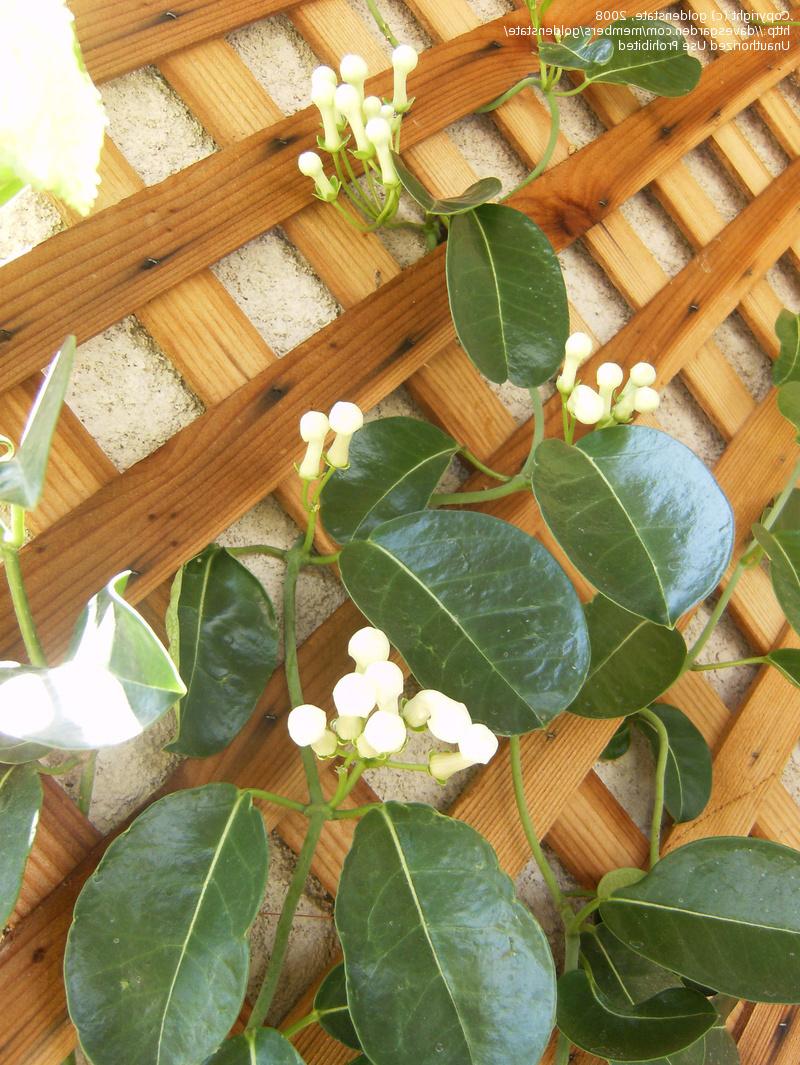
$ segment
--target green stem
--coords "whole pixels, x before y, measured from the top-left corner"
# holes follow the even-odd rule
[[[81,812],[86,816],[88,816],[91,804],[96,771],[97,750],[90,753],[88,758],[84,765],[79,784],[78,806]]]
[[[298,575],[305,556],[303,549],[296,544],[288,553],[283,596],[284,616],[283,620],[285,652],[284,667],[291,706],[295,707],[304,703],[297,653],[296,624],[296,594]],[[324,798],[314,753],[309,747],[302,747],[301,754],[309,790],[311,802],[316,804],[324,802]]]
[[[82,760],[79,756],[64,761],[57,765],[53,766],[46,766],[39,764],[36,765],[37,772],[42,775],[59,776],[70,772],[79,766]]]
[[[329,807],[333,812],[345,801],[357,784],[361,777],[366,767],[364,761],[359,761],[353,768],[349,776],[342,774],[340,781],[340,785],[336,793],[329,803]]]
[[[663,819],[665,796],[665,779],[669,749],[669,737],[666,729],[660,718],[651,710],[646,708],[640,711],[638,716],[647,722],[657,732],[659,742],[655,776],[655,791],[650,838],[650,869],[658,863],[660,856],[661,828]]]
[[[359,818],[364,816],[372,810],[380,808],[382,804],[380,802],[376,802],[353,808],[347,809],[340,809],[335,811],[332,816],[332,820],[346,820]]]
[[[24,583],[20,562],[19,552],[24,542],[25,534],[25,513],[23,507],[11,505],[11,528],[0,545],[0,552],[4,564],[6,580],[8,585],[14,610],[28,657],[32,665],[41,668],[46,668],[47,662],[38,634],[31,610]]]
[[[553,870],[543,850],[534,826],[527,804],[524,788],[520,740],[519,736],[512,736],[509,740],[510,755],[514,793],[519,817],[527,840],[534,858],[555,903],[566,923],[572,918],[572,911],[563,895]]]
[[[318,1022],[324,1017],[334,1014],[347,1012],[348,1006],[341,1006],[321,1010],[315,1009],[292,1024],[282,1029],[282,1034],[289,1039],[311,1025]]]
[[[429,772],[429,767],[427,763],[415,763],[389,760],[385,762],[379,763],[379,767],[406,771]]]
[[[542,88],[542,82],[538,76],[529,76],[521,80],[500,96],[488,103],[477,108],[475,113],[480,114],[492,112],[507,102],[526,88],[531,87],[537,87]]]
[[[305,565],[323,566],[336,564],[339,560],[342,552],[340,551],[327,555],[313,555],[307,558]]]
[[[706,664],[694,664],[690,667],[692,671],[714,671],[729,668],[748,665],[765,664],[768,660],[762,656],[751,657],[735,660],[720,662],[714,662]]]
[[[544,439],[545,429],[545,417],[542,399],[538,387],[530,388],[530,395],[532,400],[534,429],[529,454],[519,474],[524,477],[530,482],[535,462],[535,452]]]
[[[568,931],[565,940],[565,950],[564,973],[570,972],[578,967],[580,952],[580,936],[574,932]],[[554,1065],[569,1065],[570,1059],[571,1044],[568,1038],[564,1033],[560,1031],[554,1058]]]
[[[435,494],[431,497],[430,503],[431,507],[438,507],[452,505],[464,505],[472,503],[483,503],[502,498],[521,491],[526,491],[530,489],[530,479],[519,474],[504,484],[492,488],[470,492]]]
[[[603,900],[599,898],[594,897],[574,915],[570,922],[568,929],[568,934],[573,934],[580,935],[584,923],[600,906]]]
[[[295,912],[310,872],[312,861],[326,818],[325,814],[319,812],[311,816],[307,834],[300,852],[297,863],[278,921],[274,943],[264,979],[247,1026],[248,1030],[258,1028],[264,1023],[276,991],[286,955]]]
[[[244,789],[255,798],[263,801],[302,813],[306,812],[306,805],[300,802],[278,794],[256,788],[248,788]]]
[[[285,561],[287,554],[286,550],[271,545],[261,544],[255,544],[242,547],[231,547],[226,549],[228,553],[235,557],[246,557],[252,555],[267,555]]]
[[[484,463],[467,447],[462,445],[459,449],[459,453],[464,457],[469,464],[479,471],[496,480],[506,483],[512,479],[509,475],[504,474],[491,468]]]
[[[560,128],[560,114],[557,100],[552,92],[545,92],[545,98],[550,113],[551,123],[550,136],[542,158],[532,172],[510,192],[503,197],[501,202],[510,198],[536,180],[544,171],[548,165],[557,147]]]
[[[367,6],[372,16],[381,32],[394,49],[398,46],[398,41],[388,24],[380,12],[375,1],[376,0],[367,0]]]

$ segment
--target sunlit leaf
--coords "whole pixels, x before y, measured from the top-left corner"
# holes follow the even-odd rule
[[[0,867],[0,928],[4,925],[14,908],[21,886],[26,864],[33,842],[38,822],[43,795],[40,777],[35,767],[28,765],[8,766],[0,765]]]
[[[773,381],[776,386],[781,386],[790,381],[800,381],[800,315],[794,314],[787,310],[783,310],[777,319],[775,330],[780,343],[780,353],[772,368]]]
[[[684,95],[696,87],[702,72],[701,63],[688,53],[685,37],[673,22],[653,17],[636,16],[619,20],[601,31],[599,39],[608,38],[613,44],[613,55],[602,64],[592,65],[585,69],[587,78],[593,82],[636,85],[659,96],[672,97]]]
[[[789,623],[796,632],[800,632],[800,531],[771,532],[757,523],[753,528],[754,536],[767,555],[770,561],[770,575],[775,595]]]

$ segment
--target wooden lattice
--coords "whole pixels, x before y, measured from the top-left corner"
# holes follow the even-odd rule
[[[297,455],[297,419],[309,407],[325,409],[343,394],[369,408],[403,382],[429,416],[499,469],[517,469],[530,444],[530,426],[519,427],[453,341],[439,251],[403,272],[375,236],[359,236],[312,198],[294,160],[314,137],[315,115],[306,110],[286,119],[221,35],[255,19],[283,10],[323,63],[357,49],[376,71],[387,67],[386,53],[345,0],[181,0],[171,12],[152,0],[73,0],[89,70],[99,82],[153,62],[220,146],[218,153],[147,189],[111,142],[105,149],[101,198],[95,213],[0,270],[0,426],[18,432],[35,391],[37,373],[68,331],[82,341],[134,312],[206,406],[207,412],[148,457],[120,475],[69,410],[58,430],[48,485],[23,562],[34,610],[50,650],[61,649],[80,605],[111,575],[128,567],[138,572],[130,596],[155,618],[164,616],[165,583],[179,566],[269,492],[292,514],[300,513],[291,466]],[[594,88],[587,99],[608,132],[575,154],[562,137],[550,171],[514,199],[562,249],[579,238],[635,313],[597,358],[631,365],[645,353],[657,362],[661,386],[678,374],[728,445],[715,472],[736,513],[739,542],[786,477],[796,449],[793,432],[778,414],[773,393],[757,404],[710,337],[723,320],[737,309],[764,351],[775,357],[774,323],[781,303],[763,276],[783,254],[800,255],[800,118],[774,87],[800,64],[797,35],[789,52],[740,51],[718,54],[691,95],[644,106],[624,87]],[[76,1043],[66,1012],[60,965],[74,899],[108,843],[49,780],[42,820],[12,930],[0,949],[0,1059],[4,1065],[59,1065]],[[800,729],[800,698],[775,671],[761,671],[734,718],[700,674],[684,675],[670,695],[694,720],[715,750],[714,796],[700,819],[672,830],[666,846],[708,835],[754,833],[800,848],[800,813],[780,782]],[[531,71],[530,39],[504,32],[527,18],[520,11],[482,26],[465,0],[410,0],[410,7],[436,43],[423,57],[413,86],[418,102],[404,125],[405,158],[436,194],[456,192],[475,178],[444,128]],[[616,723],[567,717],[522,742],[528,797],[538,827],[575,878],[591,885],[611,866],[642,864],[648,847],[640,831],[592,770]],[[345,309],[341,317],[279,361],[207,267],[278,222]],[[183,763],[166,783],[167,790],[223,779],[304,797],[303,777],[281,721],[288,704],[283,678],[276,673],[246,731],[218,758]],[[501,753],[462,794],[452,811],[488,836],[508,873],[516,876],[530,857],[513,809],[507,754]],[[734,1030],[745,1065],[795,1065],[800,1058],[800,1021],[796,1007],[748,1006],[734,1013]],[[696,251],[693,260],[670,281],[617,208],[645,186],[653,192]],[[761,569],[742,578],[731,603],[735,621],[759,654],[775,646],[796,646]],[[359,624],[354,607],[345,605],[300,650],[307,696],[323,706],[345,663],[345,637]],[[516,97],[493,115],[499,130],[526,164],[535,165],[549,133],[546,111],[530,95]],[[700,143],[708,144],[749,199],[728,225],[681,160]],[[791,162],[773,178],[733,120],[753,104]],[[352,830],[346,821],[326,826],[313,871],[333,894]],[[517,494],[491,510],[541,538],[585,589],[545,530],[531,499]],[[351,1055],[314,1028],[302,1032],[297,1044],[310,1065],[345,1062]],[[596,4],[582,0],[555,0],[547,20],[562,25],[593,24]],[[19,641],[6,592],[0,593],[0,658],[15,657]],[[297,848],[302,827],[296,816],[269,808],[266,823]],[[718,0],[684,0],[686,9],[725,21]],[[747,0],[745,10],[774,13],[772,0]],[[656,11],[661,3],[627,3],[627,14]],[[386,74],[374,78],[374,92],[389,87]],[[361,784],[353,801],[369,801],[369,789]]]

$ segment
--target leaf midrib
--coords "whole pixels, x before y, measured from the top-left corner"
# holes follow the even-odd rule
[[[638,898],[613,897],[608,900],[607,904],[618,904],[636,906],[659,910],[684,916],[716,921],[748,928],[760,929],[767,931],[784,933],[795,936],[800,936],[800,930],[776,925],[768,925],[752,921],[747,921],[731,916],[717,915],[686,908],[681,908]]]
[[[486,249],[487,260],[491,271],[497,297],[498,312],[497,316],[501,340],[506,373],[508,375],[510,362],[502,310],[503,301],[498,277],[490,245],[484,228],[476,211],[473,211],[473,219],[477,227]]]

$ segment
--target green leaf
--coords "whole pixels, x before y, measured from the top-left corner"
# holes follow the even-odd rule
[[[629,1065],[706,1065],[706,1040],[715,1029],[713,1029],[704,1037],[685,1049],[654,1059],[644,1062],[627,1063]],[[611,1061],[608,1065],[618,1065],[618,1062]]]
[[[340,963],[329,972],[321,984],[314,999],[314,1009],[323,1013],[319,1022],[328,1034],[346,1046],[359,1050],[361,1045],[351,1019],[348,1004],[344,963]]]
[[[471,210],[497,197],[502,192],[502,183],[498,178],[492,177],[483,178],[474,183],[458,196],[440,199],[432,196],[424,186],[405,165],[399,154],[393,153],[394,162],[402,185],[412,198],[429,214],[452,216]]]
[[[35,837],[43,795],[39,772],[30,765],[6,766],[0,765],[0,837],[2,844],[0,851],[0,929],[4,926],[14,908],[20,890],[27,861]]]
[[[566,289],[557,256],[543,232],[526,215],[503,205],[485,205],[453,219],[447,244],[447,282],[452,316],[460,342],[479,370],[492,381],[500,384],[507,380],[529,389],[548,381],[563,361],[565,344],[570,331]]]
[[[435,488],[458,448],[458,443],[430,423],[408,417],[393,417],[370,422],[355,436],[351,445],[349,469],[336,472],[322,493],[322,517],[326,530],[340,543],[366,538],[378,525],[395,517],[425,509]]]
[[[703,1065],[740,1065],[740,1055],[736,1044],[730,1032],[725,1027],[714,1027],[705,1037],[705,1057]]]
[[[267,871],[267,839],[261,814],[253,807],[250,795],[229,784],[217,783],[167,796],[150,807],[111,845],[79,896],[66,948],[65,975],[69,1010],[84,1049],[94,1065],[196,1065],[217,1049],[237,1018],[247,986],[249,955],[247,934],[263,897]]]
[[[621,606],[656,623],[670,626],[714,589],[725,572],[733,548],[734,524],[730,505],[707,468],[687,447],[660,431],[641,426],[620,426],[590,433],[574,448],[557,439],[545,440],[537,449],[533,480],[535,494],[547,524],[573,563],[602,593]]]
[[[800,649],[779,648],[770,652],[765,656],[768,662],[778,669],[785,678],[796,687],[800,687]]]
[[[626,754],[630,748],[632,734],[629,720],[625,720],[619,727],[603,751],[600,757],[600,761],[614,761],[620,758]]]
[[[570,704],[582,684],[589,658],[588,638],[579,600],[567,577],[544,547],[519,529],[486,514],[463,511],[430,511],[398,518],[377,528],[366,541],[354,541],[344,547],[340,561],[342,578],[349,594],[371,623],[385,631],[423,687],[434,688],[466,704],[475,719],[504,734],[523,733],[542,726]]]
[[[609,897],[620,888],[637,883],[647,875],[642,869],[634,867],[620,867],[605,874],[598,883],[597,894],[600,899]]]
[[[717,988],[721,993],[754,1001],[785,1003],[800,1001],[800,912],[796,903],[800,886],[800,853],[774,843],[756,839],[725,837],[696,841],[666,855],[640,883],[618,889],[601,906],[602,919],[616,936],[643,956],[698,983]]]
[[[606,35],[596,36],[591,28],[569,29],[563,33],[560,40],[552,43],[543,43],[539,50],[540,59],[545,63],[565,69],[580,70],[587,70],[601,66],[609,62],[614,52],[613,41]]]
[[[610,39],[614,47],[612,56],[603,64],[590,65],[586,70],[586,78],[593,82],[636,85],[659,96],[676,97],[689,93],[696,87],[702,72],[701,63],[688,54],[685,38],[677,26],[665,20],[637,16],[632,18],[622,19],[602,31],[600,37]]]
[[[699,816],[707,804],[710,797],[712,783],[712,756],[703,735],[680,709],[664,704],[655,704],[650,709],[663,722],[669,737],[669,751],[665,779],[665,805],[672,818],[677,822],[689,821]],[[659,744],[657,732],[645,718],[637,718],[636,723],[646,735],[657,757]]]
[[[781,386],[790,381],[800,382],[800,316],[786,310],[782,310],[776,322],[775,331],[780,343],[780,352],[772,368],[773,381],[776,386]]]
[[[685,642],[679,631],[658,625],[624,609],[602,595],[598,595],[584,607],[591,647],[591,662],[585,684],[569,709],[570,713],[593,718],[612,718],[632,713],[646,706],[670,687],[679,676],[687,654]]]
[[[15,739],[0,733],[0,765],[6,764],[13,765],[21,764],[38,760],[51,752],[52,748],[42,745]],[[0,667],[0,684],[5,671]]]
[[[800,429],[800,380],[790,380],[778,389],[778,408],[783,417],[793,424],[796,428]]]
[[[77,623],[67,661],[54,669],[19,667],[0,670],[1,703],[0,726],[5,736],[68,750],[91,750],[123,742],[137,736],[163,715],[185,690],[170,657],[148,624],[122,597],[130,573],[123,573],[112,579],[106,587],[89,601]]]
[[[427,806],[389,803],[369,812],[359,824],[343,868],[336,904],[336,923],[344,954],[350,1012],[365,1052],[375,1065],[497,1065],[501,1062],[536,1062],[544,1051],[552,1028],[555,999],[554,966],[547,941],[537,922],[516,897],[512,881],[500,870],[494,850],[468,825],[449,819]]]
[[[288,1040],[276,1030],[262,1027],[227,1040],[217,1052],[205,1062],[205,1065],[303,1065],[303,1060]]]
[[[770,575],[776,597],[790,625],[796,632],[800,632],[800,531],[771,532],[758,523],[752,527],[754,536],[766,553],[770,561]]]
[[[179,705],[177,738],[165,749],[193,757],[206,757],[222,750],[234,739],[251,715],[276,664],[278,637],[276,620],[271,600],[258,579],[223,547],[213,544],[183,567],[176,599],[171,614],[171,650],[188,690]]]
[[[669,988],[636,1005],[615,1005],[604,996],[582,970],[572,970],[560,978],[558,985],[558,1027],[576,1046],[590,1053],[622,1062],[636,1062],[647,1061],[682,1050],[698,1040],[711,1028],[716,1018],[714,1007],[702,996],[686,988]]]
[[[779,532],[794,531],[800,532],[800,490],[796,489],[790,494],[787,502],[781,511],[774,523],[771,530],[773,535]]]
[[[19,447],[14,456],[0,460],[0,501],[30,510],[38,504],[44,485],[51,444],[69,382],[75,355],[75,338],[71,336],[64,341],[60,350],[51,363],[30,413]]]
[[[644,1001],[665,990],[682,986],[679,977],[636,953],[619,940],[604,925],[599,924],[581,936],[581,955],[593,981],[604,998],[614,1006],[628,1007]]]

